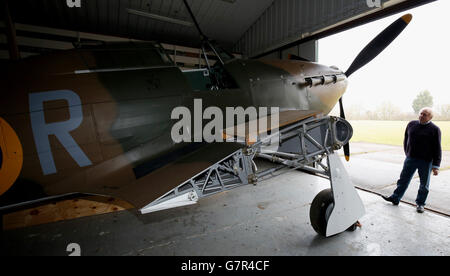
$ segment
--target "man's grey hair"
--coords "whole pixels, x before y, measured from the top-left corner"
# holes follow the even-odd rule
[[[419,112],[419,114],[423,111],[428,111],[426,112],[430,113],[432,119],[434,116],[434,112],[432,108],[430,107],[426,107],[422,108]]]

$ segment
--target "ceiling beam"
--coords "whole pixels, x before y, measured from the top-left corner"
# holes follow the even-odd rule
[[[2,2],[4,13],[5,27],[5,31],[7,39],[9,52],[9,56],[11,60],[19,60],[20,58],[20,53],[18,47],[15,28],[11,17],[7,0],[2,0]]]

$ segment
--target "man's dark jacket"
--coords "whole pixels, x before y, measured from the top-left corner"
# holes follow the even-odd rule
[[[407,127],[405,132],[404,143],[404,149],[407,157],[420,159],[431,162],[433,167],[440,167],[442,153],[441,146],[441,132],[438,126],[437,126],[431,122],[422,125],[418,120],[410,122]]]

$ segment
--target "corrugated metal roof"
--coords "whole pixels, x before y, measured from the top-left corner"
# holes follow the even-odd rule
[[[204,34],[217,41],[228,49],[250,56],[264,54],[278,48],[297,43],[312,34],[314,39],[320,38],[316,34],[329,26],[348,20],[361,23],[357,16],[370,12],[381,11],[385,8],[399,7],[403,10],[413,6],[429,2],[434,0],[381,0],[382,8],[369,7],[366,0],[187,0]],[[9,0],[9,5],[13,19],[16,23],[21,23],[91,33],[143,40],[149,40],[198,48],[200,41],[199,34],[195,27],[166,22],[129,13],[128,9],[145,12],[155,15],[188,22],[193,22],[182,0],[81,0],[81,8],[69,8],[65,0]],[[345,26],[355,26],[347,22]]]
[[[8,2],[13,19],[17,23],[30,24],[55,28],[117,36],[145,40],[158,40],[163,42],[174,43],[189,46],[195,46],[199,44],[199,34],[194,26],[189,27],[128,13],[127,9],[132,9],[175,19],[192,22],[182,0],[81,0],[81,7],[69,8],[65,0],[16,0]],[[274,0],[188,0],[192,10],[205,34],[230,48],[265,10]]]

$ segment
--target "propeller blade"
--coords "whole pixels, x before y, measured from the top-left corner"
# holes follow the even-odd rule
[[[389,26],[370,42],[359,54],[355,59],[345,74],[348,77],[368,63],[381,53],[401,32],[405,29],[412,19],[412,14],[407,14],[397,20]]]
[[[339,100],[340,110],[340,117],[344,119],[345,119],[345,115],[343,105],[343,103],[342,96]]]
[[[348,143],[344,145],[344,152],[345,158],[347,162],[350,160],[350,148],[349,143]]]
[[[348,143],[344,145],[344,153],[346,161],[349,161],[350,159],[350,148],[349,143]],[[345,119],[345,114],[343,105],[343,101],[342,96],[339,100],[340,112],[340,117],[344,119]]]
[[[394,41],[407,26],[411,22],[412,18],[412,14],[407,14],[398,19],[384,30],[376,37],[360,52],[344,75],[348,77],[371,61],[376,57],[389,45]],[[350,147],[349,143],[344,145],[344,153],[346,161],[349,161],[350,157]],[[342,96],[339,100],[340,110],[340,117],[345,119],[345,114],[344,110]]]

